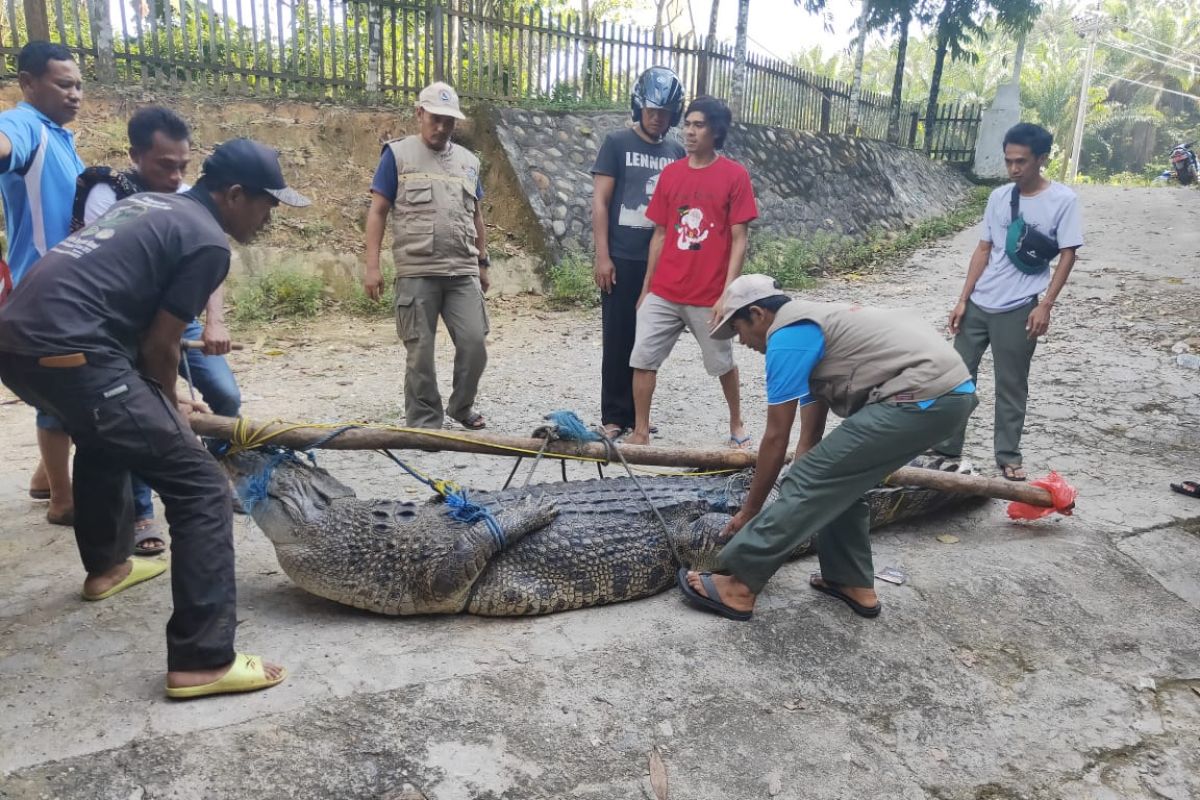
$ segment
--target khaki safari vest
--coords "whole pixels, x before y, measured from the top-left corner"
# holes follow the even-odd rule
[[[768,332],[768,337],[777,330],[800,321],[811,321],[820,327],[825,339],[825,355],[815,366],[809,381],[811,393],[826,402],[833,413],[845,418],[871,403],[886,402],[897,403],[931,400],[949,392],[970,378],[970,374],[958,353],[933,327],[909,310],[875,308],[846,304],[807,302],[794,299],[780,307]]]
[[[392,210],[393,230],[393,253],[397,277],[448,276],[479,275],[474,218],[477,202],[476,192],[480,165],[479,158],[463,147],[451,143],[447,151],[439,154],[428,147],[418,135],[387,142],[396,162],[398,182],[396,199]]]

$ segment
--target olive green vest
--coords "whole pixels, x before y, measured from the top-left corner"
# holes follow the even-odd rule
[[[800,321],[812,321],[820,327],[825,339],[825,353],[812,372],[809,381],[811,394],[825,401],[835,414],[846,418],[867,404],[882,402],[915,402],[933,399],[949,392],[971,377],[959,354],[931,325],[909,310],[876,308],[845,304],[808,302],[794,299],[780,307],[768,332],[768,338],[777,330]]]
[[[442,154],[431,150],[418,135],[387,143],[395,159],[398,182],[396,199],[392,209],[393,231],[393,252],[397,277],[478,275],[478,255],[474,218],[477,202],[476,191],[479,178],[480,160],[466,148],[452,143]]]

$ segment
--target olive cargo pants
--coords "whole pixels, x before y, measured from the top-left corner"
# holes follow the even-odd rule
[[[397,334],[408,350],[404,386],[406,423],[409,427],[442,428],[444,416],[460,421],[467,419],[472,411],[481,377],[487,362],[486,339],[490,327],[479,278],[469,275],[446,277],[396,277],[395,292]],[[455,347],[452,392],[444,412],[438,387],[435,363],[435,338],[439,316],[443,319]]]
[[[1037,297],[1032,297],[1026,304],[1006,312],[988,312],[969,301],[953,345],[962,358],[977,385],[980,361],[990,345],[992,351],[995,387],[994,452],[997,465],[1022,465],[1021,443],[1028,397],[1028,375],[1038,340],[1029,338],[1026,328],[1028,317],[1037,304]],[[966,431],[965,424],[951,437],[933,448],[941,454],[957,457],[962,455]]]
[[[797,547],[817,535],[821,575],[831,583],[855,587],[873,587],[874,575],[869,538],[869,509],[864,493],[894,471],[965,423],[978,402],[974,394],[951,394],[943,395],[925,410],[914,404],[871,403],[848,418],[792,466],[781,483],[779,497],[754,518],[725,545],[718,558],[718,569],[730,572],[757,594]]]

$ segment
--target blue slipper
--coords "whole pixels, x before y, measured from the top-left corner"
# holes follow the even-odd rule
[[[711,572],[703,572],[699,573],[702,585],[708,596],[702,595],[694,590],[687,582],[688,569],[680,568],[677,573],[677,582],[687,601],[696,608],[736,621],[748,621],[752,616],[752,611],[738,611],[721,602],[719,593],[713,581]]]
[[[741,438],[730,435],[727,441],[727,446],[732,449],[747,450],[753,449],[753,438],[748,434]]]

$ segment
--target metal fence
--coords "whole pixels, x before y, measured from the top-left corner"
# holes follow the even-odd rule
[[[649,66],[663,63],[678,72],[690,96],[706,93],[729,97],[733,89],[735,56],[731,45],[608,22],[586,22],[578,14],[516,9],[498,0],[122,0],[110,7],[109,0],[0,0],[0,59],[4,75],[15,73],[15,55],[32,30],[69,46],[92,80],[177,89],[185,87],[282,97],[406,102],[433,79],[451,81],[465,99],[507,102],[536,101],[572,106],[624,104],[636,77]],[[851,117],[850,86],[752,52],[747,61],[742,121],[806,130],[844,133]],[[890,114],[888,97],[863,91],[858,100],[858,134],[871,138],[885,139]],[[920,109],[906,103],[901,113],[899,144],[916,147]],[[956,147],[967,128],[956,128]]]

